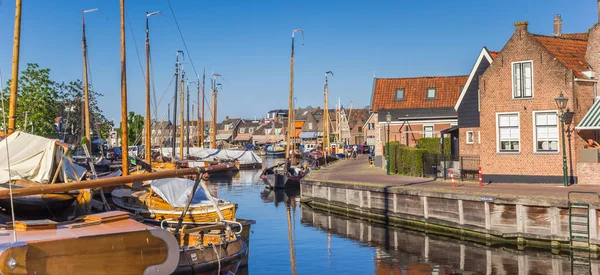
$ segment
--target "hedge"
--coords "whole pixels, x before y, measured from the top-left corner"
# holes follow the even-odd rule
[[[391,142],[386,144],[385,149],[386,151],[389,150],[389,157],[390,173],[397,174],[401,174],[410,176],[421,177],[423,176],[423,155],[431,152],[431,151],[424,149],[408,147],[397,142]]]
[[[423,138],[416,140],[416,148],[428,150],[431,153],[435,153],[439,154],[440,152],[440,138]],[[450,138],[446,137],[448,138],[444,138],[444,155],[449,156],[451,153],[451,149]]]

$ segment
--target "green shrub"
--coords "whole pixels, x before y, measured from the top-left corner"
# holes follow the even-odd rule
[[[390,173],[398,173],[396,161],[397,161],[397,147],[401,145],[396,141],[392,141],[387,143],[385,147],[385,151],[386,157],[389,156]]]
[[[432,153],[440,153],[440,149],[441,145],[440,142],[440,138],[435,137],[433,138],[423,138],[416,140],[416,148],[420,149],[424,149]],[[448,137],[444,139],[444,155],[450,156],[449,155],[451,154],[451,149],[450,138]]]
[[[400,160],[397,166],[399,173],[410,176],[423,177],[423,155],[429,152],[424,149],[413,148],[404,146],[400,146],[397,151],[399,152],[399,156]]]

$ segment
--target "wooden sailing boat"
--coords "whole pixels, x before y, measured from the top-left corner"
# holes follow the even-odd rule
[[[236,205],[227,201],[218,201],[217,207],[213,206],[208,199],[206,194],[201,190],[192,195],[194,181],[187,179],[170,178],[155,180],[144,185],[141,190],[123,189],[117,189],[112,192],[112,198],[114,203],[120,208],[135,213],[140,216],[146,221],[153,222],[158,222],[177,223],[183,212],[185,207],[185,203],[192,196],[195,200],[184,216],[183,222],[187,224],[201,224],[218,220],[217,209],[222,212],[226,220],[235,220]]]
[[[294,36],[296,32],[301,32],[303,36],[304,34],[303,30],[299,29],[292,30],[291,56],[290,61],[290,86],[288,110],[288,124],[286,136],[286,150],[285,148],[286,163],[280,164],[264,169],[261,175],[261,178],[268,187],[277,189],[281,188],[298,186],[304,174],[301,168],[296,169],[291,166],[294,162],[294,145],[291,140],[291,131],[295,130],[293,122],[293,92],[294,70]]]

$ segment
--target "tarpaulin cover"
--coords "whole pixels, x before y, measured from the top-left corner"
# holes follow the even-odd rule
[[[216,159],[221,160],[238,160],[240,164],[251,164],[262,163],[262,158],[254,153],[253,151],[247,150],[237,150],[215,149],[204,148],[194,147],[189,148],[190,155],[202,159],[200,160],[212,161]],[[163,148],[162,152],[164,156],[171,156],[171,149],[167,148]],[[176,149],[176,158],[179,159],[179,153]]]
[[[10,135],[4,140],[0,142],[0,183],[7,183],[11,180],[15,180],[22,179],[40,183],[47,183],[51,182],[55,168],[57,168],[61,158],[65,158],[57,182],[64,182],[66,178],[72,181],[76,181],[75,172],[81,177],[86,172],[85,168],[75,164],[75,171],[74,172],[62,149],[56,144],[56,140],[42,137],[18,131]],[[9,164],[11,173],[9,177]],[[8,156],[7,153],[7,145],[8,147]]]
[[[180,178],[166,178],[164,179],[153,180],[151,183],[151,187],[154,192],[162,198],[170,205],[174,207],[185,207],[190,197],[195,182],[192,180]],[[211,205],[207,195],[201,187],[198,187],[193,197],[190,207],[195,207]]]

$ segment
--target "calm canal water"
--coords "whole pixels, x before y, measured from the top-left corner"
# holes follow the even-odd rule
[[[251,232],[249,267],[239,273],[245,274],[439,274],[571,274],[570,257],[553,255],[549,252],[529,251],[519,251],[515,248],[493,248],[446,238],[385,226],[314,210],[307,206],[300,205],[298,191],[267,191],[260,179],[260,171],[242,171],[229,180],[211,179],[212,190],[217,190],[217,197],[235,202],[239,205],[237,217],[257,220]],[[575,274],[588,274],[582,271]]]

